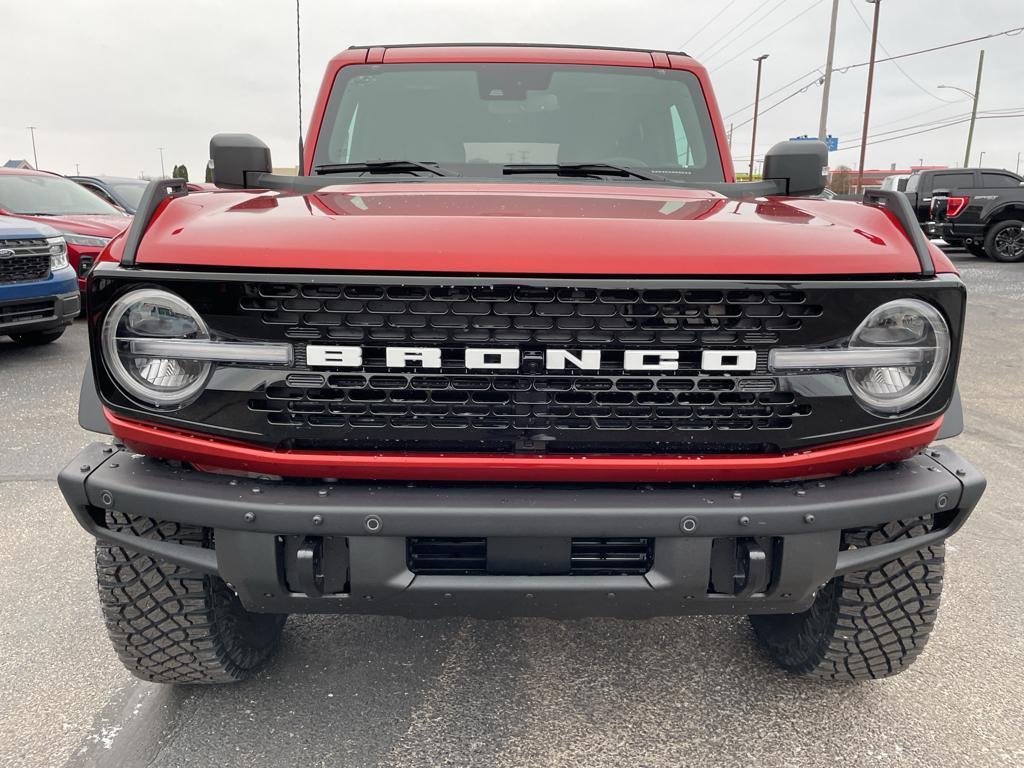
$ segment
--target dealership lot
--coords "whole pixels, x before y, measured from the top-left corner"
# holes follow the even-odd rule
[[[8,704],[0,707],[0,766],[75,765],[231,766],[274,765],[735,765],[1003,765],[1024,763],[1023,656],[1020,540],[1024,534],[1024,484],[1018,468],[1024,441],[1024,411],[1017,395],[1024,365],[1015,329],[1024,327],[1024,266],[997,264],[954,253],[970,291],[967,334],[960,378],[968,427],[955,446],[988,475],[990,488],[976,514],[949,545],[947,589],[936,635],[918,664],[896,679],[857,686],[835,686],[787,678],[759,656],[746,621],[733,618],[660,619],[646,622],[513,620],[489,622],[459,619],[419,622],[383,617],[294,617],[286,628],[284,652],[253,681],[230,688],[179,689],[135,682],[122,670],[105,638],[92,579],[91,539],[73,523],[53,480],[58,470],[90,438],[74,421],[79,382],[88,347],[81,320],[53,346],[25,350],[0,340],[0,401],[5,405],[5,440],[0,443],[0,515],[6,533],[0,541],[0,671]]]

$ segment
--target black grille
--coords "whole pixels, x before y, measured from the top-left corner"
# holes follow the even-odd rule
[[[13,240],[0,240],[0,283],[20,282],[43,279],[48,276],[50,269],[50,260],[49,247],[44,239],[17,239]],[[13,251],[13,255],[4,255],[8,251]]]
[[[469,575],[486,573],[486,538],[408,538],[407,543],[407,563],[410,571],[417,574],[432,575]]]
[[[522,286],[425,286],[249,284],[240,302],[241,310],[252,313],[267,325],[283,327],[285,336],[297,339],[327,339],[357,344],[444,343],[551,344],[677,346],[751,345],[780,343],[786,335],[800,330],[803,319],[822,315],[822,306],[807,302],[804,292],[787,290],[720,290],[561,288]]]
[[[571,553],[563,573],[571,575],[637,575],[647,573],[653,565],[654,538],[572,538]],[[407,564],[411,572],[421,575],[482,575],[487,573],[487,538],[458,537],[454,538],[407,538]]]
[[[0,326],[10,325],[48,319],[56,315],[55,302],[51,299],[44,299],[0,305]]]

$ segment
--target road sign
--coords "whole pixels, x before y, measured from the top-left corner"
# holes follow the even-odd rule
[[[829,135],[824,139],[828,152],[833,152],[838,150],[838,146],[839,138]],[[805,135],[797,137],[790,138],[791,141],[814,141],[818,138]]]

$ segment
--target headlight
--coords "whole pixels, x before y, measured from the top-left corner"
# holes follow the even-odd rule
[[[72,245],[88,247],[104,248],[111,238],[82,235],[68,232],[64,232],[63,236],[67,243]]]
[[[104,322],[101,333],[103,355],[111,373],[120,385],[135,398],[156,406],[171,406],[180,404],[202,391],[211,369],[211,363],[203,360],[162,357],[137,353],[132,346],[139,340],[167,340],[202,341],[210,338],[207,326],[197,312],[182,299],[168,292],[155,289],[143,289],[130,292],[113,304]]]
[[[50,257],[51,270],[56,270],[68,266],[66,240],[62,237],[51,237],[46,239],[47,244]]]
[[[888,415],[904,412],[920,404],[934,392],[945,374],[950,355],[950,334],[947,324],[939,311],[925,302],[912,299],[901,299],[880,306],[865,319],[850,338],[849,346],[850,352],[861,352],[876,365],[847,368],[846,377],[853,394],[869,409]],[[886,361],[904,363],[897,365],[879,365]]]

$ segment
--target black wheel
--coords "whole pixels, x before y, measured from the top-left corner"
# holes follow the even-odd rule
[[[278,648],[286,616],[255,614],[245,610],[236,596],[220,578],[196,572],[116,545],[96,542],[97,577],[102,609],[110,638],[124,666],[142,680],[165,683],[206,684],[235,682],[245,678],[270,658]],[[107,527],[148,538],[196,547],[210,547],[211,530],[108,511]]]
[[[993,259],[1002,262],[1016,262],[1024,260],[1024,221],[1010,219],[1002,221],[992,226],[986,234],[984,245],[986,253]]]
[[[983,245],[976,243],[971,243],[964,245],[967,251],[976,257],[981,258],[988,258],[988,255],[985,251]]]
[[[918,549],[876,568],[844,575],[829,582],[819,591],[811,608],[802,614],[750,616],[756,636],[768,655],[783,668],[796,674],[823,679],[846,681],[882,678],[902,672],[914,661],[926,644],[935,622],[943,582],[944,544]],[[847,532],[844,536],[845,546],[869,546],[922,534],[931,529],[932,521],[928,518]]]
[[[62,328],[56,330],[31,332],[19,334],[11,334],[11,338],[17,343],[24,346],[39,346],[51,343],[61,337],[66,329]]]

